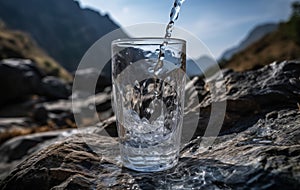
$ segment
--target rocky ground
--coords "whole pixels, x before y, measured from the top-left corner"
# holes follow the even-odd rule
[[[180,156],[179,164],[174,168],[164,172],[150,173],[138,173],[122,167],[119,161],[115,121],[111,111],[109,90],[87,100],[81,103],[81,109],[88,107],[90,101],[96,100],[97,109],[102,120],[96,124],[88,123],[89,127],[74,129],[69,99],[64,100],[42,101],[33,104],[34,108],[30,117],[19,114],[19,118],[1,120],[1,136],[14,127],[21,129],[31,129],[34,125],[37,130],[52,123],[56,127],[46,130],[50,132],[30,134],[35,131],[21,133],[17,135],[9,135],[1,141],[0,152],[1,189],[58,189],[201,189],[298,189],[300,183],[300,62],[293,61],[270,64],[260,69],[239,73],[228,70],[223,71],[224,80],[222,84],[226,86],[225,92],[219,92],[217,97],[212,97],[210,93],[213,89],[211,84],[216,80],[206,83],[200,78],[194,78],[187,86],[186,91],[191,102],[195,101],[195,96],[200,103],[194,104],[187,104],[187,110],[193,110],[188,113],[198,117],[199,124],[192,140],[183,146]],[[221,136],[217,137],[213,145],[207,148],[201,145],[211,137],[202,137],[210,117],[212,103],[227,102],[227,107],[224,121],[221,131]],[[186,118],[184,125],[185,130],[191,125]],[[60,127],[59,122],[66,122],[68,126]],[[198,92],[194,94],[190,89],[192,85]],[[40,126],[37,121],[45,124]],[[108,137],[107,132],[114,137]],[[200,108],[200,115],[196,112]]]

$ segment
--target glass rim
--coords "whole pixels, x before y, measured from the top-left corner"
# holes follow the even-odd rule
[[[182,39],[176,38],[172,38],[154,37],[142,37],[140,38],[122,38],[114,40],[113,40],[111,44],[114,45],[160,45],[165,41],[167,41],[169,45],[182,44],[186,45],[186,41]]]

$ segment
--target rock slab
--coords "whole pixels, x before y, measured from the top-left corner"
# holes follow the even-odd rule
[[[298,189],[300,182],[300,130],[298,129],[300,121],[300,113],[296,110],[283,110],[269,115],[277,115],[260,120],[253,126],[238,134],[225,135],[217,138],[214,145],[208,149],[199,146],[201,141],[205,141],[205,138],[198,138],[188,144],[182,149],[179,164],[174,168],[167,171],[154,173],[141,173],[122,168],[118,160],[118,148],[116,139],[105,136],[99,136],[95,131],[93,134],[85,133],[81,135],[77,134],[56,143],[31,156],[19,165],[15,169],[1,184],[1,189],[33,189],[38,186],[42,189],[203,189]]]
[[[200,107],[202,112],[201,116],[205,119],[203,113],[208,112],[211,102],[227,101],[228,107],[226,112],[224,134],[216,138],[212,146],[205,147],[205,142],[210,140],[210,137],[198,137],[191,141],[182,148],[178,165],[172,169],[163,172],[149,173],[142,173],[123,168],[119,160],[118,143],[116,138],[103,136],[103,127],[116,128],[115,124],[112,120],[101,128],[85,128],[80,134],[76,134],[64,139],[59,139],[51,145],[31,155],[18,165],[0,184],[0,189],[34,189],[38,187],[42,189],[293,189],[298,189],[300,185],[300,108],[297,106],[300,100],[300,62],[275,63],[258,70],[249,71],[245,73],[237,73],[230,71],[223,72],[225,80],[226,92],[215,98],[211,97],[205,83],[195,81],[198,92],[197,97],[201,100]]]

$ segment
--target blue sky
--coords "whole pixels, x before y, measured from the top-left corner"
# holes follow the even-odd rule
[[[294,0],[186,0],[182,7],[179,18],[175,25],[181,27],[195,35],[205,43],[211,51],[215,57],[219,57],[225,50],[238,44],[248,33],[252,29],[257,25],[272,22],[278,22],[287,20],[291,12],[290,5]],[[167,23],[169,18],[169,13],[174,0],[87,0],[78,0],[83,7],[89,7],[99,11],[103,14],[108,13],[113,20],[122,26],[126,26],[148,22],[152,22]]]

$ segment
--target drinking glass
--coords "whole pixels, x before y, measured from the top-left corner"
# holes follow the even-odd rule
[[[116,115],[120,149],[122,163],[126,167],[134,170],[146,172],[162,171],[171,168],[177,164],[179,155],[182,126],[183,121],[184,99],[184,91],[186,79],[185,75],[186,57],[186,43],[184,40],[171,38],[135,38],[131,39],[120,39],[112,42],[112,71],[113,93],[113,107]]]

